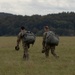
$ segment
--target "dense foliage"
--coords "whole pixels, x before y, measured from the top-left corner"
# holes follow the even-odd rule
[[[56,33],[61,36],[61,35],[64,36],[64,35],[69,36],[67,35],[71,36],[75,35],[75,13],[73,12],[61,12],[63,13],[54,14],[50,14],[42,16],[40,15],[35,15],[29,16],[25,15],[25,16],[20,15],[16,15],[5,13],[0,13],[0,36],[5,36],[9,35],[14,36],[12,35],[17,35],[20,30],[21,25],[22,26],[25,26],[26,29],[31,31],[35,33],[37,35],[42,35],[43,31],[43,27],[46,25],[48,25],[50,28],[52,30]]]

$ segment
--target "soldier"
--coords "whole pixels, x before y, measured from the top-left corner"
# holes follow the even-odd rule
[[[55,45],[50,45],[46,44],[45,39],[46,41],[47,32],[50,31],[48,26],[45,26],[44,29],[45,33],[44,31],[43,38],[43,43],[42,41],[43,48],[42,53],[45,53],[46,57],[49,57],[49,50],[51,50],[51,54],[55,57],[57,58],[60,57],[56,55],[55,50]]]
[[[29,49],[29,44],[25,43],[23,39],[23,35],[28,31],[26,31],[24,25],[23,27],[22,25],[21,30],[18,35],[17,42],[17,46],[15,47],[16,49],[19,48],[20,41],[22,40],[22,43],[24,51],[23,58],[26,60],[30,59],[29,58],[28,47]]]

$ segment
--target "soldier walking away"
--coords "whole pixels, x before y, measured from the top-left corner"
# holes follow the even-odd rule
[[[30,46],[30,44],[26,43],[23,38],[23,36],[26,34],[27,30],[26,32],[24,25],[23,27],[22,25],[21,30],[18,35],[17,42],[17,46],[14,47],[16,48],[14,49],[19,50],[19,45],[22,39],[22,44],[24,51],[23,58],[26,60],[30,59],[29,58],[29,54],[28,50]]]
[[[45,56],[48,57],[49,57],[49,50],[51,50],[51,54],[55,57],[58,58],[59,56],[58,57],[56,53],[55,52],[55,46],[57,45],[53,44],[48,44],[47,45],[46,40],[48,37],[47,38],[48,34],[46,34],[50,31],[48,26],[46,26],[45,25],[44,30],[45,31],[43,35],[43,40],[42,44],[43,48],[42,53],[45,53]],[[51,30],[51,33],[49,34],[53,33],[54,34]]]

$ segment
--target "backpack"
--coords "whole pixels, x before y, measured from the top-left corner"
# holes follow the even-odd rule
[[[23,35],[23,41],[28,44],[34,44],[35,40],[35,36],[32,32],[28,31]]]
[[[50,31],[48,32],[47,33],[46,38],[45,42],[47,43],[45,44],[51,45],[55,45],[56,47],[59,43],[59,37],[56,35],[54,35],[56,34],[51,31]]]

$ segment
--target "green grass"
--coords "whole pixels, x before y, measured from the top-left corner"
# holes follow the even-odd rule
[[[20,45],[20,49],[19,51],[15,51],[14,46],[15,48],[16,43],[16,39],[18,38],[15,37],[0,37],[0,75],[75,75],[75,37],[60,37],[60,41],[59,46],[56,47],[56,52],[59,56],[59,59],[54,58],[51,54],[51,52],[49,58],[45,58],[45,55],[41,53],[42,47],[42,39],[41,37],[37,37],[34,46],[31,45],[31,48],[29,50],[30,57],[29,61],[24,61],[22,57],[23,57],[23,52],[22,45]]]

